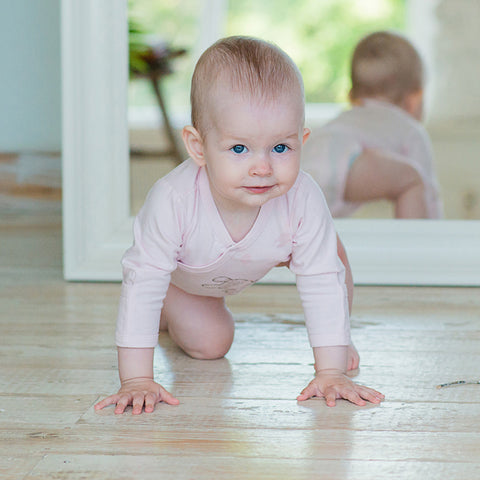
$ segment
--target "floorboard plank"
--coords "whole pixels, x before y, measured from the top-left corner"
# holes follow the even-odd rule
[[[47,474],[52,478],[65,480],[90,479],[128,479],[137,478],[140,471],[143,480],[158,479],[160,475],[164,478],[210,480],[214,478],[226,478],[236,480],[248,479],[295,480],[318,478],[327,478],[331,480],[342,480],[349,478],[360,480],[369,480],[373,478],[404,479],[446,478],[450,480],[461,480],[477,478],[479,464],[468,463],[424,462],[405,462],[352,460],[347,462],[326,460],[251,458],[233,458],[229,456],[199,456],[183,457],[180,462],[174,462],[163,456],[140,456],[58,455],[47,455],[37,466],[31,474],[25,477],[25,480],[44,479]],[[113,477],[112,470],[116,472]]]
[[[37,457],[44,454],[55,455],[132,455],[178,457],[201,455],[226,455],[236,458],[252,458],[328,460],[344,460],[442,462],[475,463],[478,450],[478,437],[476,433],[438,432],[433,435],[429,432],[350,431],[345,429],[324,429],[307,432],[289,429],[211,429],[177,428],[173,431],[167,428],[150,428],[147,435],[145,429],[128,426],[117,427],[114,436],[110,427],[83,425],[74,428],[33,430],[24,428],[13,431],[0,430],[1,435],[6,441],[1,455],[5,458],[27,450]]]

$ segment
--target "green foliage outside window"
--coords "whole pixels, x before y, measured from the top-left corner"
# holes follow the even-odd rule
[[[405,0],[230,0],[225,35],[252,35],[274,42],[286,51],[298,65],[304,77],[307,102],[315,103],[346,101],[349,88],[349,62],[354,45],[364,35],[378,29],[392,29],[401,31],[405,29]],[[192,57],[199,34],[199,21],[202,11],[202,2],[198,0],[131,0],[131,13],[145,30],[159,35],[174,46],[187,48],[191,57],[175,64],[175,74],[168,79],[166,87],[171,105],[188,105],[189,83],[194,61]],[[137,104],[154,103],[143,95],[138,95],[132,102]]]
[[[299,66],[304,79],[307,102],[332,102],[345,101],[350,87],[349,80],[349,62],[354,46],[361,37],[375,30],[382,29],[404,30],[405,22],[405,0],[306,0],[298,1],[284,0],[258,1],[254,0],[230,1],[228,24],[229,33],[236,34],[241,32],[262,37],[275,43],[285,50]]]

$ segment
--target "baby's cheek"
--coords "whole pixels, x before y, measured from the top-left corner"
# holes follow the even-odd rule
[[[299,157],[295,155],[292,159],[291,157],[288,162],[284,165],[284,170],[285,168],[284,174],[286,178],[288,177],[290,182],[293,184],[295,181],[299,173],[300,169],[300,159]]]

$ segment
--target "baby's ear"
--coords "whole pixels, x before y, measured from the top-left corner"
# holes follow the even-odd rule
[[[403,104],[404,109],[412,116],[419,121],[421,121],[423,116],[423,90],[420,89],[413,92],[407,94],[404,99]]]
[[[202,139],[199,132],[192,126],[184,126],[182,133],[182,137],[186,148],[189,155],[195,162],[199,166],[204,166],[206,162],[205,161],[203,140]]]
[[[306,144],[305,143],[309,137],[311,133],[311,130],[307,128],[304,128],[303,133],[303,139],[302,144]]]

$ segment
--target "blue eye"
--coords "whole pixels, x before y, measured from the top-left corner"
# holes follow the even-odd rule
[[[233,146],[230,150],[236,154],[239,154],[246,153],[247,149],[244,145],[242,145],[238,144],[238,145]]]
[[[284,144],[279,144],[274,147],[273,150],[276,153],[284,153],[290,148]]]

